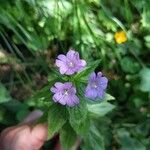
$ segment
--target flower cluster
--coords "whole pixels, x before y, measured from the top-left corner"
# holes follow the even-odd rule
[[[57,67],[58,67],[61,74],[72,75],[75,73],[77,73],[83,70],[86,65],[86,61],[81,59],[80,60],[79,53],[73,50],[69,50],[67,54],[66,55],[60,54],[57,58],[55,63]],[[54,102],[57,102],[63,105],[66,105],[71,107],[76,105],[79,104],[79,99],[77,95],[76,94],[76,89],[71,82],[67,82],[63,83],[59,82],[56,82],[54,85],[50,90],[54,93],[53,98]],[[102,73],[100,71],[97,75],[94,71],[90,76],[88,82],[88,84],[85,90],[85,97],[86,97],[92,100],[96,100],[98,98],[103,98],[104,93],[107,86],[108,80],[106,77],[102,77]]]

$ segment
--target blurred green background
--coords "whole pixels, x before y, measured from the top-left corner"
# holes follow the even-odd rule
[[[99,129],[102,135],[93,140],[103,140],[102,146],[98,149],[127,150],[146,150],[150,145],[150,56],[150,1],[148,0],[62,0],[0,0],[0,89],[0,130],[16,124],[22,120],[34,107],[28,107],[25,102],[35,93],[40,89],[44,87],[52,77],[52,73],[51,68],[55,59],[58,54],[67,52],[69,48],[73,48],[77,50],[87,62],[98,59],[102,59],[100,66],[97,69],[97,71],[102,71],[109,80],[108,92],[117,99],[111,102],[116,106],[115,110],[106,116],[99,119]],[[120,43],[113,37],[121,31],[125,34],[125,41]],[[49,141],[43,149],[49,149],[53,145]],[[123,39],[122,34],[121,37],[116,37]]]

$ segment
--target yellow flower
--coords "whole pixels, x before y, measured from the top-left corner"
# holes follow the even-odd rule
[[[116,32],[114,36],[116,43],[120,44],[123,43],[127,41],[127,36],[125,32],[123,31],[118,31],[120,32]]]

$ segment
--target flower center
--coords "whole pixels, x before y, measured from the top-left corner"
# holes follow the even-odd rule
[[[68,63],[69,67],[74,67],[74,63],[70,62],[69,61],[69,65]]]
[[[64,90],[64,95],[68,95],[69,94],[69,90]]]
[[[91,84],[93,85],[90,85],[94,88],[97,88],[98,87],[96,83],[95,82]]]

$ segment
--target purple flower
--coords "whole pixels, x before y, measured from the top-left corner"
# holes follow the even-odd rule
[[[95,100],[97,98],[103,98],[104,94],[104,92],[107,86],[108,80],[106,77],[102,77],[102,73],[100,71],[96,76],[96,73],[94,72],[90,75],[88,84],[85,91],[85,96],[88,98]]]
[[[51,92],[55,93],[53,97],[54,102],[57,102],[63,105],[73,106],[78,104],[79,102],[79,98],[75,95],[76,93],[76,89],[72,84],[71,82],[62,83],[58,82],[57,81],[51,89],[50,88]]]
[[[71,75],[82,70],[85,66],[86,65],[86,61],[79,58],[79,53],[73,50],[69,50],[66,55],[66,56],[62,54],[58,55],[58,58],[57,58],[55,63],[58,68],[59,66],[59,70],[61,74]]]

